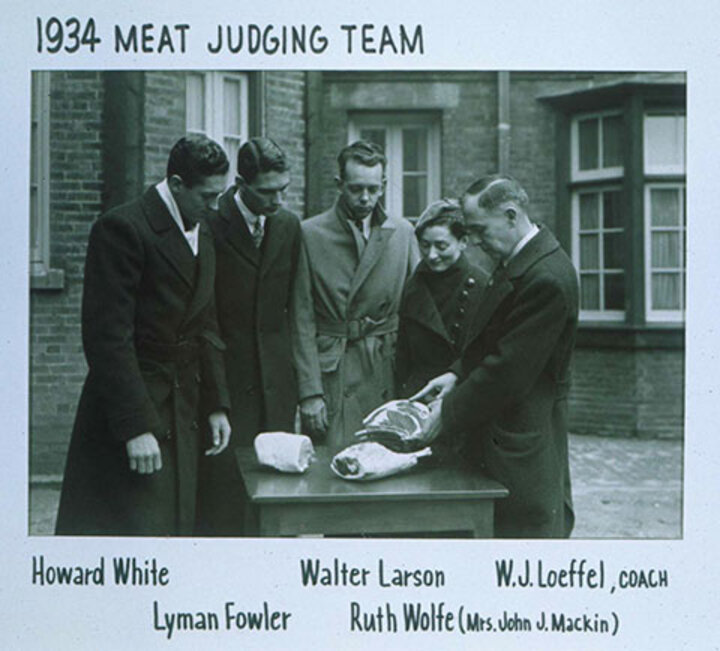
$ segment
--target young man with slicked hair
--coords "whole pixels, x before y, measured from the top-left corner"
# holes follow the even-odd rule
[[[420,258],[412,226],[407,220],[386,214],[379,202],[385,188],[386,159],[382,147],[368,142],[358,141],[342,149],[338,157],[338,200],[329,210],[302,223],[303,244],[294,296],[294,353],[299,385],[301,418],[304,432],[318,436],[326,435],[329,445],[334,451],[353,442],[353,435],[369,412],[384,402],[395,397],[394,362],[399,308],[404,285]]]
[[[142,198],[111,210],[93,224],[87,252],[82,307],[83,345],[89,368],[79,404],[66,465],[56,529],[59,535],[191,535],[194,528],[198,463],[203,450],[212,458],[224,452],[230,436],[229,406],[222,355],[224,345],[218,335],[214,304],[215,256],[212,237],[204,220],[217,206],[217,199],[224,187],[229,162],[220,145],[204,137],[181,138],[170,151],[166,179],[146,191]]]
[[[283,208],[284,194],[290,182],[290,171],[284,152],[271,138],[255,137],[244,143],[238,151],[236,184],[220,198],[218,214],[210,220],[217,253],[216,298],[220,333],[227,345],[226,358],[227,379],[232,403],[231,423],[233,427],[233,437],[228,454],[202,459],[200,475],[196,534],[211,536],[239,536],[243,534],[243,516],[244,490],[238,470],[234,452],[238,447],[251,445],[255,436],[262,431],[293,431],[297,399],[297,388],[291,353],[289,314],[291,290],[296,273],[300,244],[300,222],[297,216]]]

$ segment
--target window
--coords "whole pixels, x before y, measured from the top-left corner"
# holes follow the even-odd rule
[[[384,149],[388,160],[387,169],[387,187],[383,205],[390,214],[401,215],[414,221],[431,201],[440,198],[440,151],[438,122],[432,114],[367,113],[352,116],[349,129],[350,141],[364,139],[381,145]]]
[[[684,320],[685,300],[685,232],[686,228],[685,169],[685,115],[675,112],[651,112],[644,115],[644,151],[643,162],[646,179],[644,195],[644,210],[646,313],[648,321],[680,321]]]
[[[577,191],[574,196],[574,214],[577,219],[574,230],[577,244],[574,248],[575,263],[580,275],[580,304],[584,317],[602,320],[618,320],[624,318],[625,286],[625,257],[624,244],[625,234],[623,225],[621,193],[619,186]]]
[[[580,277],[580,301],[581,319],[624,321],[626,296],[625,277],[626,256],[625,247],[626,231],[622,187],[624,169],[622,157],[622,116],[618,111],[577,115],[571,123],[571,160],[573,243],[573,258]]]
[[[34,72],[32,75],[31,138],[30,203],[30,272],[32,276],[46,276],[49,271],[49,123],[50,101],[50,78],[48,72]]]
[[[573,257],[580,277],[580,318],[587,321],[630,321],[637,324],[659,322],[680,322],[684,321],[686,266],[685,116],[683,110],[661,110],[651,105],[640,109],[631,122],[619,109],[575,115],[570,122],[570,189]],[[624,148],[624,139],[635,141],[634,148]],[[630,272],[634,280],[632,288],[627,281]],[[631,156],[630,162],[623,159],[626,154]],[[633,132],[625,127],[633,124]]]
[[[248,137],[248,79],[246,74],[226,72],[190,72],[186,78],[186,128],[188,133],[203,134],[215,140],[223,146],[230,161],[230,169],[228,173],[228,185],[234,181],[236,156],[240,146]]]

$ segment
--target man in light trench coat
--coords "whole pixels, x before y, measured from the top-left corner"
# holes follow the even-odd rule
[[[420,259],[411,224],[402,218],[386,215],[379,202],[385,188],[386,159],[382,147],[359,140],[344,148],[338,156],[339,174],[336,178],[339,195],[335,204],[329,210],[302,223],[303,240],[293,298],[293,343],[303,430],[315,436],[327,431],[327,444],[336,451],[352,442],[353,433],[361,427],[362,419],[373,409],[394,396],[394,359],[400,301],[404,284]]]

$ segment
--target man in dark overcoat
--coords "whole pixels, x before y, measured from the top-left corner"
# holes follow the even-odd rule
[[[499,537],[526,538],[569,537],[574,522],[568,461],[567,408],[571,358],[578,320],[578,279],[574,266],[547,228],[533,224],[527,215],[528,195],[512,177],[493,175],[478,180],[466,192],[462,200],[465,224],[471,238],[499,262],[475,314],[463,355],[453,370],[431,381],[418,395],[441,398],[441,409],[433,411],[441,420],[444,436],[462,436],[471,459],[490,476],[506,486],[511,494],[496,504],[495,535]]]
[[[206,138],[196,137],[180,139],[170,152],[165,180],[147,190],[142,198],[112,210],[96,221],[91,230],[86,260],[82,309],[83,344],[89,370],[79,403],[65,471],[56,529],[60,535],[192,535],[195,514],[198,459],[208,445],[206,454],[217,455],[227,446],[230,430],[227,414],[229,407],[221,350],[225,347],[218,334],[214,310],[215,255],[211,234],[202,220],[217,204],[217,199],[224,186],[229,163],[220,145]]]
[[[198,500],[197,531],[198,535],[242,535],[244,491],[233,451],[240,446],[250,445],[259,431],[293,431],[297,399],[297,387],[292,360],[289,324],[289,303],[300,247],[300,219],[282,207],[284,193],[290,182],[290,173],[284,152],[270,138],[258,137],[245,142],[238,151],[236,185],[221,196],[218,214],[210,220],[217,254],[216,299],[218,320],[221,336],[227,345],[226,370],[232,405],[231,419],[233,437],[228,454],[202,459]]]

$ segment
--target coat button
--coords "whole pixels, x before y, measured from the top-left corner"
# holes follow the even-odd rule
[[[453,323],[451,327],[452,331],[456,333],[460,330],[460,326],[461,327],[459,323]]]
[[[464,301],[468,300],[469,294],[468,290],[464,289],[461,293],[459,299],[459,300]]]
[[[458,313],[461,317],[465,315],[466,311],[465,307],[464,306],[460,306],[458,309]]]
[[[199,373],[196,373],[195,375],[195,379],[196,383],[200,384],[202,380],[201,381],[201,377]]]
[[[180,389],[181,387],[179,380],[176,378],[173,383],[173,387],[176,389]]]
[[[465,282],[466,287],[471,288],[475,286],[476,282],[474,278],[469,276]]]
[[[171,439],[172,437],[172,429],[170,428],[168,428],[165,433],[165,438],[167,439]]]
[[[199,428],[198,422],[194,420],[191,424],[191,429],[196,430],[200,429]]]
[[[492,287],[494,283],[494,282],[493,278],[490,278],[487,284],[488,287]]]

